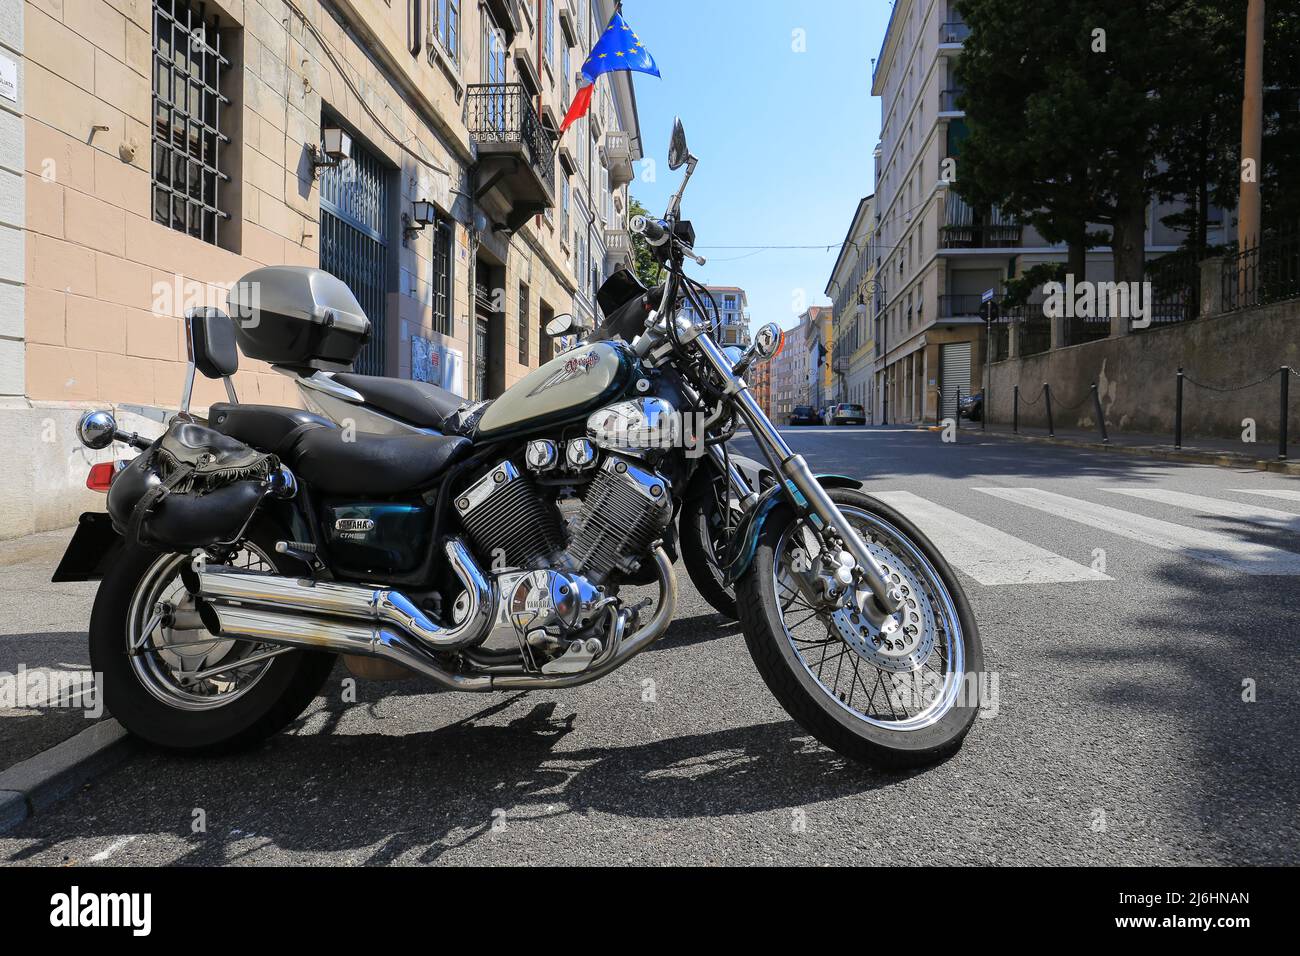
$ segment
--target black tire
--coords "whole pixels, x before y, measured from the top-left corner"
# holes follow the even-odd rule
[[[707,603],[720,615],[730,621],[739,620],[735,595],[725,584],[713,558],[709,530],[717,508],[717,501],[709,481],[700,479],[695,485],[682,506],[678,524],[681,556],[690,580]]]
[[[89,651],[93,670],[99,675],[100,689],[106,709],[132,734],[165,749],[193,754],[226,752],[249,747],[276,733],[300,715],[317,695],[334,666],[335,655],[297,649],[272,659],[257,683],[242,696],[219,708],[193,712],[166,705],[146,689],[132,668],[127,651],[126,627],[133,596],[149,568],[164,554],[138,546],[125,548],[101,583],[95,599],[89,631]],[[259,551],[286,561],[274,552],[274,543],[258,541]]]
[[[972,693],[963,696],[935,724],[916,730],[887,730],[861,720],[833,700],[805,666],[787,638],[780,613],[773,571],[779,541],[796,515],[791,507],[785,505],[773,511],[763,526],[753,563],[738,584],[736,595],[747,646],[764,681],[791,717],[823,744],[852,759],[883,768],[904,768],[928,765],[955,753],[979,713],[978,680],[966,682]],[[860,491],[836,488],[828,493],[837,504],[850,505],[880,518],[913,543],[934,569],[952,599],[961,626],[965,674],[982,674],[983,660],[979,632],[963,590],[953,571],[925,536],[901,514]]]

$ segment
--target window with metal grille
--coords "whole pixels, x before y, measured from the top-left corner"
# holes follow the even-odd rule
[[[231,179],[221,171],[221,151],[230,141],[222,131],[232,114],[231,103],[220,91],[224,71],[230,69],[230,62],[222,53],[222,36],[217,16],[205,17],[203,4],[180,0],[153,0],[152,181],[153,220],[210,243],[218,244],[231,215],[221,207],[220,188]]]
[[[392,169],[354,138],[352,157],[333,167],[323,169],[320,178],[321,228],[320,267],[341,279],[348,285],[371,322],[370,339],[355,361],[354,368],[360,374],[384,375],[386,366],[386,308],[388,283],[389,215],[389,191]]]
[[[432,279],[432,325],[434,330],[448,336],[453,335],[452,253],[453,235],[453,225],[450,220],[440,217],[433,230]]]
[[[519,363],[528,367],[530,358],[529,307],[529,291],[527,285],[521,284],[519,288],[519,314],[518,318],[519,328]]]

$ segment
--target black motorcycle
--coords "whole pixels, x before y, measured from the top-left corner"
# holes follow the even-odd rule
[[[707,290],[684,272],[695,255],[693,226],[680,217],[682,196],[696,167],[679,121],[674,130],[669,167],[687,169],[663,219],[633,222],[666,267],[666,282],[651,291],[624,271],[600,289],[601,325],[584,331],[561,315],[547,332],[582,340],[490,402],[470,402],[430,384],[357,375],[347,370],[368,337],[369,322],[346,285],[318,269],[260,268],[231,291],[230,312],[203,309],[188,317],[192,363],[181,411],[156,441],[122,433],[108,412],[88,412],[79,427],[83,444],[98,449],[123,440],[141,453],[113,471],[105,514],[85,514],[55,579],[102,579],[90,626],[90,653],[108,709],[135,735],[165,747],[194,752],[242,745],[275,733],[305,710],[341,654],[358,676],[386,679],[415,673],[453,691],[488,692],[570,688],[605,677],[663,636],[677,611],[674,559],[679,554],[701,593],[722,613],[738,617],[753,659],[771,691],[806,730],[845,755],[886,765],[916,765],[955,751],[976,717],[982,658],[978,631],[961,586],[934,546],[904,517],[863,493],[856,479],[814,475],[762,412],[744,383],[746,370],[778,353],[784,337],[775,324],[762,328],[747,351],[721,349],[709,326],[685,319],[683,302],[705,317]],[[239,404],[231,380],[241,351],[296,379],[306,409]],[[225,380],[229,397],[200,420],[188,411],[195,373]],[[730,455],[728,443],[743,423],[762,452],[763,464]],[[650,586],[658,595],[634,601],[629,590]]]

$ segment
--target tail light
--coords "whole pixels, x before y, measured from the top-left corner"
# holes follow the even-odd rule
[[[125,468],[128,463],[126,459],[93,464],[90,469],[86,481],[87,488],[93,491],[107,493],[114,478],[118,472]]]

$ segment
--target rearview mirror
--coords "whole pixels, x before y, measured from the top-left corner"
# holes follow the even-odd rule
[[[686,164],[690,157],[684,126],[679,117],[675,121],[671,139],[668,160],[670,170],[677,170]]]
[[[545,327],[546,334],[550,337],[558,337],[571,333],[575,328],[575,324],[573,316],[569,314],[561,314],[552,319]]]
[[[776,323],[767,323],[758,329],[754,336],[752,346],[757,358],[764,362],[770,361],[780,353],[784,344],[784,333]]]

